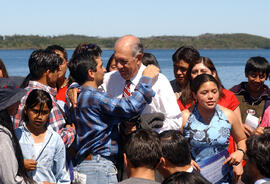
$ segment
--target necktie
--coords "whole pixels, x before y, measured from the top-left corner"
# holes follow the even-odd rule
[[[122,97],[126,97],[131,96],[130,88],[131,82],[130,80],[126,80],[125,87],[123,91],[123,93]]]

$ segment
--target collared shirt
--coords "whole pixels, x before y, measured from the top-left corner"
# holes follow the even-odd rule
[[[156,129],[157,132],[161,132],[172,129],[179,130],[182,125],[182,115],[177,103],[175,96],[169,81],[161,72],[157,79],[153,81],[152,85],[152,89],[154,90],[156,94],[151,103],[146,106],[142,113],[143,114],[151,113],[155,112],[159,112],[164,113],[165,119],[163,123],[163,127],[159,129]],[[121,98],[122,96],[123,90],[125,86],[125,79],[123,79],[118,71],[113,71],[115,72],[106,73],[104,79],[102,86],[105,92],[106,92],[113,97]],[[132,84],[131,82],[130,89],[132,93],[135,87],[138,83],[141,76],[143,72],[146,67],[142,64],[136,76],[131,79]]]
[[[15,129],[22,125],[23,122],[22,117],[26,100],[28,96],[33,89],[38,89],[43,90],[49,93],[51,97],[53,106],[49,116],[48,123],[52,128],[55,131],[60,134],[61,137],[66,146],[70,146],[74,140],[75,135],[74,128],[70,127],[65,128],[66,123],[64,118],[59,108],[56,103],[54,96],[56,95],[56,90],[46,85],[44,85],[36,81],[30,81],[28,86],[25,88],[28,92],[27,93],[21,100],[17,113],[14,118],[14,129]]]
[[[70,108],[67,114],[69,119],[75,122],[77,135],[74,144],[76,152],[75,161],[75,165],[80,164],[85,158],[85,157],[91,153],[94,155],[98,154],[104,157],[109,157],[118,153],[118,148],[117,144],[112,145],[112,130],[114,126],[124,120],[126,120],[141,113],[146,104],[151,102],[152,98],[155,94],[151,88],[152,79],[147,77],[142,77],[135,91],[132,96],[120,99],[114,98],[105,93],[101,92],[97,89],[89,86],[83,86],[79,95],[78,98],[77,108]]]
[[[37,165],[35,170],[27,173],[28,175],[38,182],[47,181],[53,183],[60,183],[65,184],[63,183],[70,184],[70,178],[66,166],[66,155],[65,146],[60,136],[49,127],[46,132],[46,134],[42,143],[42,148],[35,158],[34,140],[31,133],[24,125],[16,129],[15,133],[18,139],[23,153],[24,159],[33,159],[37,161]]]
[[[270,178],[263,178],[258,180],[253,184],[269,184],[270,182]]]

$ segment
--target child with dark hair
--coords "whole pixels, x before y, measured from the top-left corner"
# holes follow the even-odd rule
[[[122,181],[121,184],[131,184],[135,183],[146,184],[158,184],[154,181],[155,179],[155,170],[158,166],[160,162],[160,159],[162,155],[162,151],[160,145],[160,140],[157,133],[150,130],[140,129],[140,130],[133,132],[130,136],[124,147],[124,162],[127,170],[127,174],[130,178]]]
[[[247,159],[248,157],[247,162],[244,174],[243,179],[246,184],[255,184],[270,183],[270,135],[269,133],[265,133],[257,136],[254,135],[248,138],[246,142],[247,146],[247,152],[246,150]],[[246,180],[246,175],[250,179]]]
[[[240,104],[239,106],[241,111],[241,115],[243,123],[245,123],[248,115],[254,116],[258,118],[263,118],[264,113],[267,108],[270,104],[270,91],[268,87],[264,83],[268,77],[269,73],[269,62],[263,57],[258,56],[252,57],[247,61],[245,68],[245,75],[249,82],[243,82],[237,85],[230,89],[233,93],[234,92]],[[253,133],[253,129],[248,125],[244,124],[245,132],[248,137]]]
[[[29,94],[25,104],[24,113],[24,125],[15,130],[16,135],[22,148],[24,159],[24,165],[28,172],[29,176],[31,176],[34,180],[38,182],[65,183],[70,183],[69,175],[67,171],[66,164],[66,159],[65,146],[60,136],[50,128],[48,126],[47,121],[49,117],[50,112],[52,108],[52,100],[49,94],[42,90],[34,89]]]

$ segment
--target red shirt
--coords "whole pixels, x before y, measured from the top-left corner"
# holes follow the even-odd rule
[[[239,106],[239,102],[237,98],[234,94],[234,93],[230,91],[223,88],[222,87],[222,91],[224,95],[223,97],[219,99],[218,104],[229,109],[233,111]],[[190,106],[194,104],[195,101],[191,102],[193,103],[187,104],[185,107],[182,103],[180,99],[178,99],[177,102],[180,109],[182,111],[189,108]]]

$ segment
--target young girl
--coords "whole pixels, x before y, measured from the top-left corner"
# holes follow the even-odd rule
[[[24,126],[20,127],[15,130],[17,136],[23,152],[25,168],[29,171],[28,173],[35,181],[39,182],[62,183],[70,183],[70,181],[66,166],[65,146],[60,136],[49,127],[48,128],[47,122],[52,105],[52,101],[49,94],[42,90],[34,89],[29,95],[26,101],[24,112]]]

